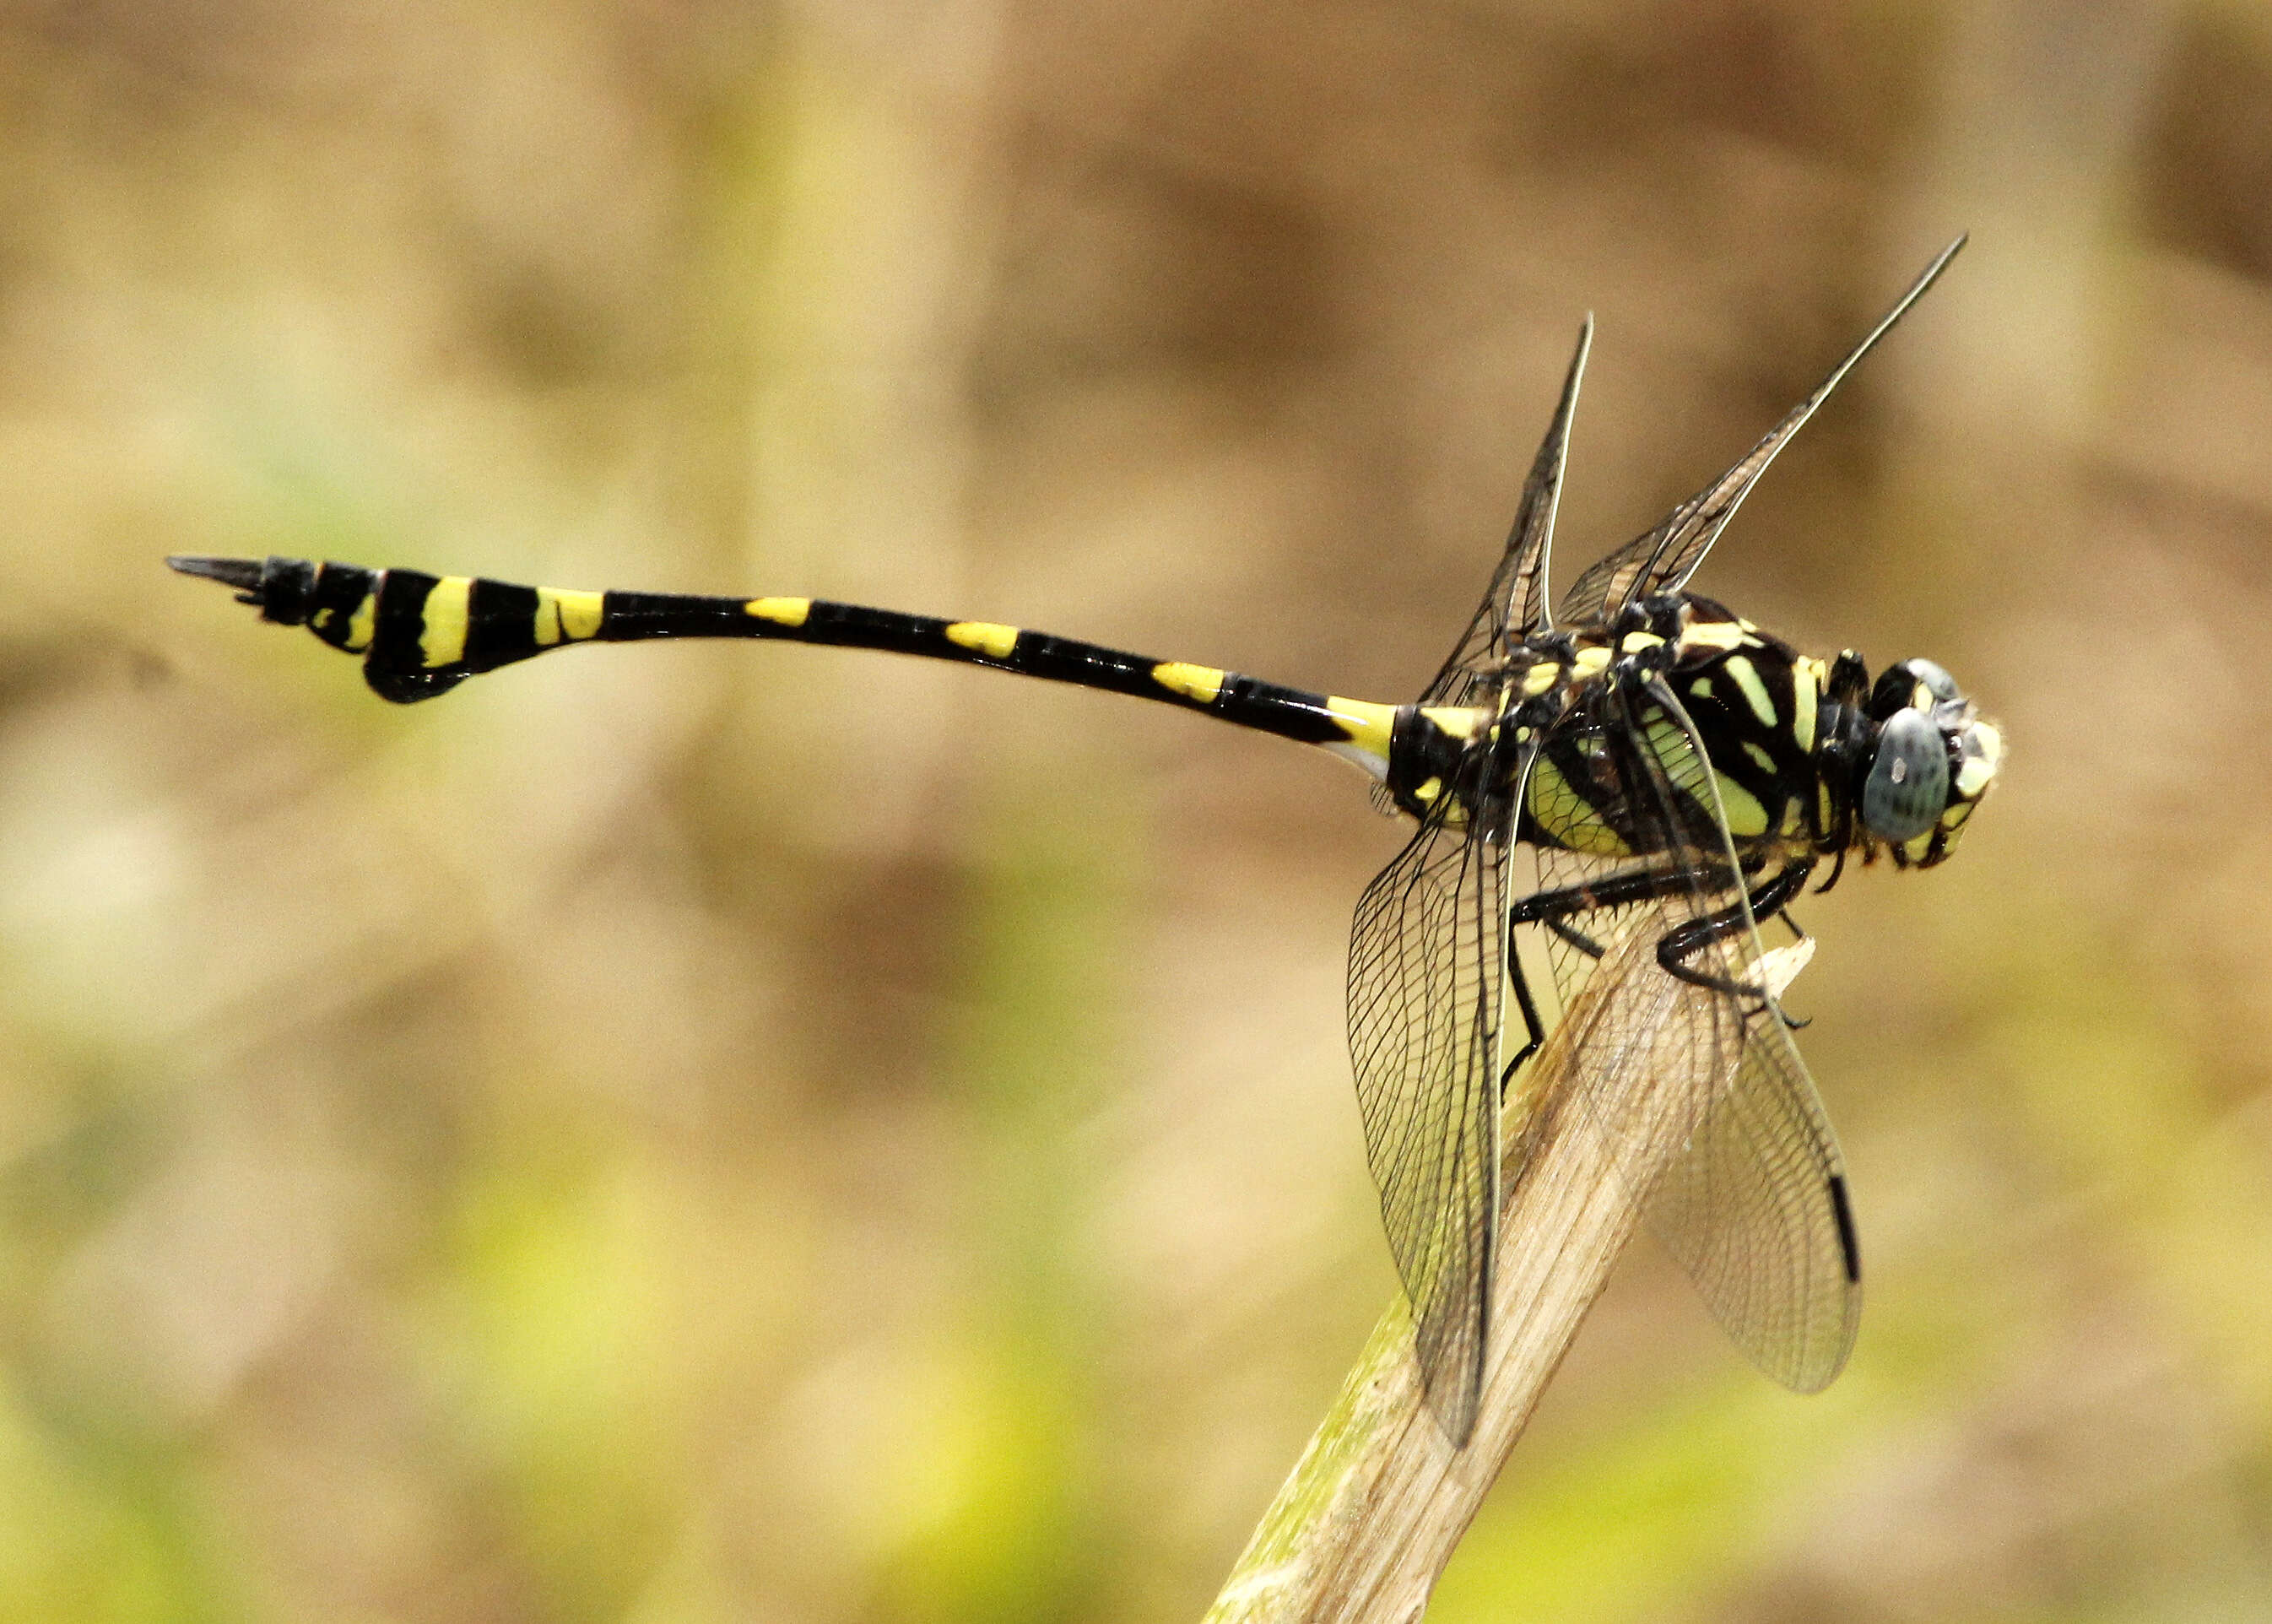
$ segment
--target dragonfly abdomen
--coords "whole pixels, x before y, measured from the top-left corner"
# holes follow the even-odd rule
[[[407,704],[439,696],[468,677],[571,644],[691,638],[767,640],[883,651],[977,665],[1173,705],[1338,753],[1379,777],[1386,772],[1398,707],[1288,687],[1211,666],[1157,659],[1080,640],[991,622],[957,620],[805,597],[742,597],[529,587],[494,580],[277,558],[264,560],[178,557],[175,568],[228,584],[273,623],[305,625],[319,640],[362,658],[367,684],[384,699]]]

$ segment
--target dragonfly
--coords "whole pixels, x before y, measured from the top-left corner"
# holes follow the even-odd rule
[[[1348,1033],[1368,1160],[1413,1322],[1416,1358],[1427,1407],[1454,1447],[1472,1436],[1483,1387],[1501,1210],[1534,1167],[1521,1129],[1545,1109],[1523,1087],[1551,1023],[1607,965],[1584,1036],[1561,1069],[1555,1102],[1611,1133],[1641,1086],[1678,1114],[1676,1151],[1629,1193],[1736,1344],[1763,1371],[1797,1391],[1819,1391],[1846,1364],[1859,1321],[1861,1268],[1843,1160],[1769,977],[1760,927],[1779,922],[1806,947],[1789,908],[1826,863],[1825,891],[1852,858],[1927,869],[1947,858],[2002,762],[2002,737],[1938,663],[1906,659],[1872,678],[1856,652],[1817,660],[1687,586],[1767,467],[1963,246],[1944,250],[1820,385],[1734,464],[1646,532],[1593,564],[1550,606],[1550,554],[1571,428],[1593,333],[1588,317],[1488,590],[1451,654],[1416,701],[1397,705],[1315,692],[995,622],[953,620],[812,598],[572,590],[288,558],[174,557],[173,569],[226,585],[268,622],[299,626],[360,660],[370,687],[399,704],[434,699],[468,677],[560,647],[672,638],[740,638],[863,648],[973,664],[1172,705],[1330,752],[1366,771],[1380,806],[1414,826],[1408,842],[1361,894],[1349,944]]]

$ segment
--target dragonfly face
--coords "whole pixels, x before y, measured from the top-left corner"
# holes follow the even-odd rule
[[[1931,661],[1912,658],[1887,669],[1872,690],[1850,752],[1857,777],[1849,790],[1861,814],[1854,841],[1868,859],[1882,842],[1898,866],[1932,867],[1951,855],[1974,808],[1984,796],[2002,766],[2001,731],[1979,715],[1947,671]]]

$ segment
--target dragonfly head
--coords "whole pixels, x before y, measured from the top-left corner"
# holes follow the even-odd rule
[[[1988,791],[2002,762],[2000,730],[1980,716],[1946,670],[1929,660],[1913,659],[1891,666],[1880,676],[1865,707],[1864,749],[1859,754],[1857,802],[1865,838],[1888,846],[1897,866],[1931,867],[1951,854],[1973,809]]]

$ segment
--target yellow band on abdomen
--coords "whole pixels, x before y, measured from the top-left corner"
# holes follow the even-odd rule
[[[807,598],[781,597],[766,597],[752,600],[744,604],[744,612],[753,617],[791,627],[805,625],[811,610],[811,600]]]
[[[1155,666],[1151,673],[1152,678],[1162,687],[1201,705],[1212,704],[1220,694],[1227,674],[1222,670],[1178,662],[1166,662]]]
[[[453,664],[463,657],[467,632],[472,577],[442,577],[430,591],[422,610],[421,650],[424,664],[430,670]]]
[[[950,624],[945,630],[945,635],[950,641],[993,659],[1006,659],[1012,654],[1020,633],[1018,628],[992,623],[965,623]]]
[[[599,592],[563,590],[539,587],[534,639],[540,647],[550,647],[564,641],[587,640],[596,635],[602,619],[604,595]]]

